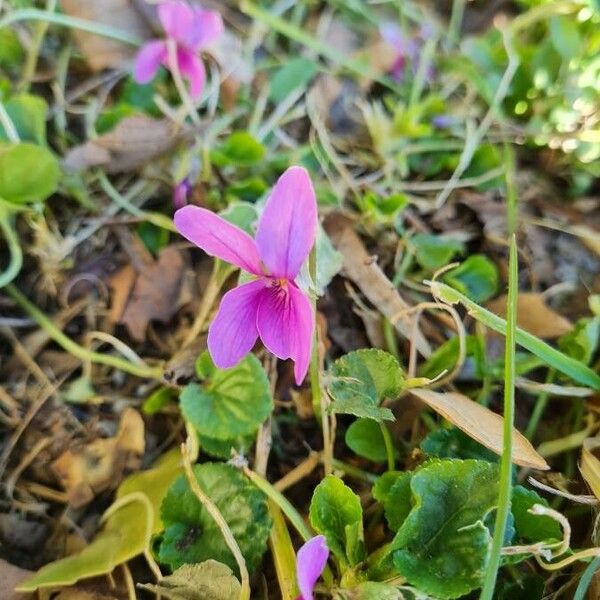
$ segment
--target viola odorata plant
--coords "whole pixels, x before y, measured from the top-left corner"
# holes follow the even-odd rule
[[[165,38],[151,40],[142,47],[136,58],[134,68],[134,78],[138,83],[145,84],[153,79],[161,65],[169,69],[173,67],[168,46],[172,45],[177,68],[182,78],[188,81],[190,88],[190,97],[195,100],[199,98],[203,90],[205,79],[205,68],[198,53],[218,39],[224,30],[221,16],[218,12],[192,7],[182,0],[170,0],[159,4],[158,9],[159,19],[165,33]]]
[[[291,167],[284,172],[273,188],[258,223],[255,239],[239,228],[207,209],[189,205],[177,210],[174,218],[176,229],[187,239],[210,255],[237,266],[251,275],[253,279],[224,294],[216,316],[209,328],[208,348],[215,365],[220,368],[228,368],[237,364],[253,347],[259,337],[269,351],[279,358],[293,360],[295,380],[298,385],[304,380],[310,361],[314,323],[313,309],[307,292],[298,286],[297,279],[315,241],[318,217],[316,200],[310,177],[303,167]]]
[[[298,588],[301,594],[297,600],[314,600],[313,592],[316,583],[320,577],[324,570],[329,556],[329,550],[327,546],[325,536],[319,535],[307,541],[298,551],[296,559],[296,568]]]

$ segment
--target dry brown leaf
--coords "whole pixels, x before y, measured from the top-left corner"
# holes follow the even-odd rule
[[[600,461],[594,453],[600,446],[600,438],[596,437],[584,440],[582,450],[581,460],[579,467],[582,476],[596,497],[600,500]]]
[[[503,441],[503,418],[482,405],[459,393],[451,392],[443,393],[420,389],[414,389],[410,392],[447,420],[471,437],[498,455],[502,455]],[[513,427],[513,448],[512,463],[522,466],[542,470],[548,470],[549,466],[542,456],[538,454],[529,441],[517,430]]]
[[[110,315],[112,320],[125,325],[133,338],[138,341],[144,341],[148,324],[153,320],[167,322],[188,299],[188,280],[185,276],[185,264],[181,253],[172,245],[161,250],[158,261],[142,264],[140,273],[131,275],[134,271],[130,265],[121,270],[111,281],[110,285],[113,290],[113,303]]]
[[[66,169],[76,171],[92,167],[102,167],[107,173],[127,172],[141,167],[162,155],[192,135],[192,130],[181,126],[167,119],[153,119],[144,115],[133,115],[122,120],[110,131],[98,137],[72,149],[66,156],[63,163]]]
[[[145,447],[143,419],[135,409],[127,408],[122,414],[117,434],[112,438],[98,439],[82,447],[69,449],[62,454],[52,463],[51,467],[66,491],[70,503],[75,509],[88,503],[99,493],[107,489],[115,488],[120,482],[125,471],[129,471],[139,468],[139,463]]]
[[[519,293],[517,307],[517,323],[519,327],[538,337],[549,339],[558,337],[570,331],[574,325],[567,319],[548,307],[545,303],[542,294],[527,292]],[[488,303],[487,308],[492,312],[504,318],[506,317],[507,296],[503,295]]]
[[[108,316],[111,322],[116,323],[120,320],[127,306],[127,304],[137,277],[136,272],[132,265],[126,265],[113,276],[110,280],[110,287],[112,290],[110,310]]]
[[[374,257],[369,255],[364,245],[354,230],[352,222],[341,214],[333,214],[325,221],[324,226],[334,246],[343,256],[343,271],[346,277],[355,283],[368,300],[385,316],[395,322],[395,327],[401,335],[415,344],[418,351],[424,357],[430,356],[431,350],[429,344],[418,327],[414,327],[414,316],[397,317],[409,306],[400,295],[395,287],[378,265]]]
[[[62,11],[70,16],[107,25],[126,32],[142,40],[152,37],[151,29],[130,0],[60,0]],[[73,34],[90,67],[94,71],[118,67],[133,59],[138,49],[131,45],[98,35],[74,29]]]
[[[192,343],[178,350],[165,365],[163,377],[167,381],[173,384],[179,385],[183,385],[191,380],[195,373],[195,363],[198,357],[203,351],[207,349],[207,335],[202,335]]]

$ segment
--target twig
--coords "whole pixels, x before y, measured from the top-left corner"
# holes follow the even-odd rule
[[[539,489],[564,498],[577,503],[585,504],[597,506],[600,502],[594,495],[576,495],[554,488],[536,480],[536,479],[530,476],[527,481],[533,486]]]
[[[321,462],[321,454],[313,451],[301,463],[288,472],[280,479],[273,484],[273,486],[277,491],[282,492],[291,487],[309,475]]]
[[[9,457],[21,436],[32,420],[48,399],[55,393],[62,383],[61,381],[50,387],[43,388],[40,397],[31,406],[19,425],[18,429],[13,433],[6,444],[0,457],[0,478],[1,480],[7,464]]]

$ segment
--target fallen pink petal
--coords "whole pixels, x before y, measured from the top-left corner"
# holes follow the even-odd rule
[[[310,539],[298,550],[296,563],[297,579],[298,587],[301,593],[299,600],[314,600],[313,590],[325,567],[329,556],[329,550],[327,546],[325,536],[319,535]]]
[[[191,6],[182,0],[170,0],[160,4],[158,8],[159,19],[166,35],[164,39],[151,40],[142,47],[136,58],[133,71],[135,80],[142,84],[149,83],[155,76],[161,65],[171,70],[172,65],[169,49],[170,44],[174,47],[175,65],[181,77],[189,83],[191,96],[194,100],[199,98],[203,90],[205,79],[205,69],[199,54],[205,48],[218,39],[224,30],[220,13]]]
[[[310,361],[314,323],[314,314],[309,295],[298,286],[296,279],[315,242],[317,222],[317,204],[311,180],[306,170],[300,167],[291,167],[279,178],[268,199],[258,224],[255,240],[242,230],[210,211],[196,206],[186,206],[177,211],[174,219],[176,227],[182,235],[207,253],[239,267],[255,277],[253,281],[239,286],[225,295],[208,332],[208,348],[215,364],[221,368],[228,368],[237,364],[252,348],[259,337],[270,352],[279,358],[293,360],[295,381],[299,386],[305,378]]]

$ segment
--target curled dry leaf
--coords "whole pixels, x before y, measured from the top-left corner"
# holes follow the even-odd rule
[[[70,504],[76,508],[87,504],[99,493],[107,489],[116,487],[120,481],[124,472],[138,468],[140,459],[144,451],[144,423],[138,412],[128,407],[122,414],[117,434],[113,438],[98,439],[80,448],[68,449],[52,463],[51,467],[66,491]]]
[[[195,364],[198,357],[203,351],[207,349],[207,335],[202,335],[192,343],[179,349],[166,363],[164,369],[164,379],[169,382],[176,385],[184,385],[190,381],[195,373]]]
[[[72,149],[66,156],[63,163],[66,169],[76,171],[93,167],[101,167],[108,173],[126,172],[137,169],[154,160],[180,143],[192,136],[192,130],[167,119],[153,119],[144,115],[133,115],[122,120],[110,131],[98,137]]]
[[[61,0],[60,4],[63,12],[71,16],[113,27],[138,38],[142,41],[151,37],[151,29],[136,8],[131,0]],[[119,67],[134,57],[137,51],[137,47],[102,36],[74,29],[73,33],[79,47],[90,67],[94,71],[100,71],[106,68],[114,68]]]
[[[503,418],[499,415],[459,393],[453,392],[441,393],[423,389],[414,389],[410,392],[447,420],[471,437],[498,455],[502,455],[503,443]],[[548,470],[549,466],[541,455],[536,451],[528,440],[517,430],[513,427],[513,448],[512,463],[522,466],[542,470]]]
[[[113,321],[125,325],[133,338],[139,342],[144,341],[148,324],[153,320],[167,322],[176,313],[180,306],[191,299],[190,283],[186,273],[185,264],[181,253],[172,245],[161,250],[157,261],[144,262],[137,273],[131,265],[126,266],[113,277],[110,284],[113,291],[113,301],[110,316]]]
[[[343,274],[356,284],[365,296],[384,316],[393,321],[398,333],[415,344],[418,351],[422,356],[427,357],[431,355],[431,348],[419,328],[415,326],[415,320],[413,316],[400,316],[409,306],[379,266],[375,258],[369,255],[363,243],[354,231],[352,222],[341,214],[333,214],[325,222],[324,226],[334,246],[343,255]]]
[[[558,337],[570,331],[573,326],[571,322],[547,306],[542,295],[537,293],[519,293],[517,305],[517,323],[519,327],[537,337],[549,339]],[[503,295],[488,303],[487,308],[492,312],[506,319],[507,296]]]
[[[579,467],[582,476],[591,489],[594,495],[600,500],[600,461],[594,452],[600,448],[600,438],[596,437],[585,439],[583,443],[581,459]]]

